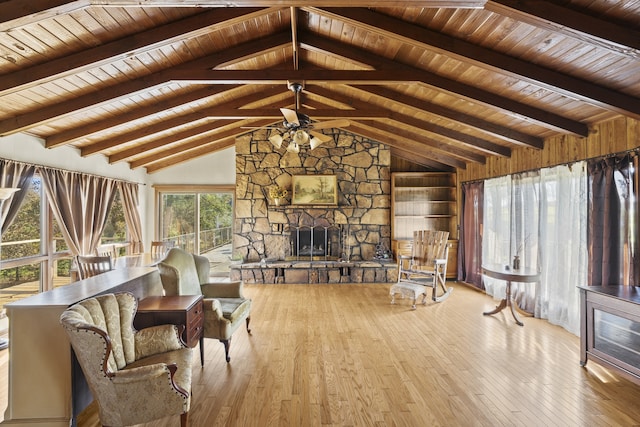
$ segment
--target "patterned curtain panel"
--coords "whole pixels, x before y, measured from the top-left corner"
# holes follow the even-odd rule
[[[45,189],[54,215],[61,229],[63,236],[73,255],[89,255],[93,254],[99,243],[106,221],[107,216],[117,190],[116,180],[68,171],[42,168],[41,172]]]
[[[12,188],[29,189],[36,169],[35,165],[31,165],[8,160],[0,159],[0,187],[7,188]],[[11,224],[17,213],[23,200],[28,191],[18,191],[2,205],[2,209],[0,223],[2,223],[2,228],[0,232],[4,233]]]

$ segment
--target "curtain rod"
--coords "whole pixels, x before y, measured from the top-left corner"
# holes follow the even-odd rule
[[[113,178],[101,175],[77,171],[61,168],[43,165],[28,162],[18,161],[11,159],[4,158],[0,158],[2,160],[21,164],[29,166],[33,166],[37,168],[40,168],[54,170],[73,173],[77,173],[82,175],[108,179],[112,179],[112,180],[126,183],[146,186],[148,184],[117,178]]]
[[[640,146],[634,148],[619,152],[606,154],[607,155],[596,156],[578,160],[568,161],[570,162],[561,163],[551,166],[542,167],[534,169],[531,169],[514,172],[508,174],[500,175],[484,178],[474,179],[466,181],[461,181],[461,184],[481,182],[485,181],[489,179],[497,178],[523,173],[531,172],[540,170],[545,168],[549,168],[559,166],[569,166],[582,161],[600,160],[618,156],[628,154],[634,153],[636,154],[640,153]]]

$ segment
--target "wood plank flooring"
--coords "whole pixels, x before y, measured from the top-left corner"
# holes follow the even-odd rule
[[[199,368],[197,350],[194,354],[194,381],[190,423],[192,427],[227,426],[640,426],[640,386],[590,361],[585,369],[579,366],[579,338],[543,320],[524,318],[524,327],[517,326],[507,310],[490,317],[481,313],[493,308],[496,302],[483,294],[458,283],[449,300],[437,304],[431,302],[412,311],[408,300],[399,299],[396,305],[389,305],[389,285],[373,284],[336,285],[246,285],[246,292],[253,300],[251,337],[242,328],[234,334],[229,365],[225,362],[222,344],[214,340],[205,340],[205,368]],[[96,409],[92,405],[79,419],[80,427],[99,426]],[[147,427],[179,426],[178,416],[143,425]],[[6,384],[5,366],[1,376]]]

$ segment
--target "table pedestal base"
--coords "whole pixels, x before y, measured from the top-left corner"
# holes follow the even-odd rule
[[[507,280],[507,284],[505,294],[505,298],[501,300],[498,306],[493,310],[488,312],[484,312],[483,315],[492,315],[497,313],[501,311],[507,307],[509,307],[516,324],[520,326],[524,326],[522,322],[519,319],[516,313],[513,302],[511,298],[511,282]]]

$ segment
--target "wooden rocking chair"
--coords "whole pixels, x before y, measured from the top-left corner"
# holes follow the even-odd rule
[[[422,304],[426,305],[427,287],[432,287],[432,301],[441,302],[449,296],[453,289],[446,286],[446,273],[449,244],[448,240],[449,232],[441,231],[419,230],[414,232],[414,238],[412,244],[412,256],[398,255],[398,282],[390,287],[391,304],[395,303],[395,293],[412,298],[413,302],[412,309],[416,309],[416,302],[419,295],[423,295]],[[438,296],[438,287],[442,289],[442,294]]]

